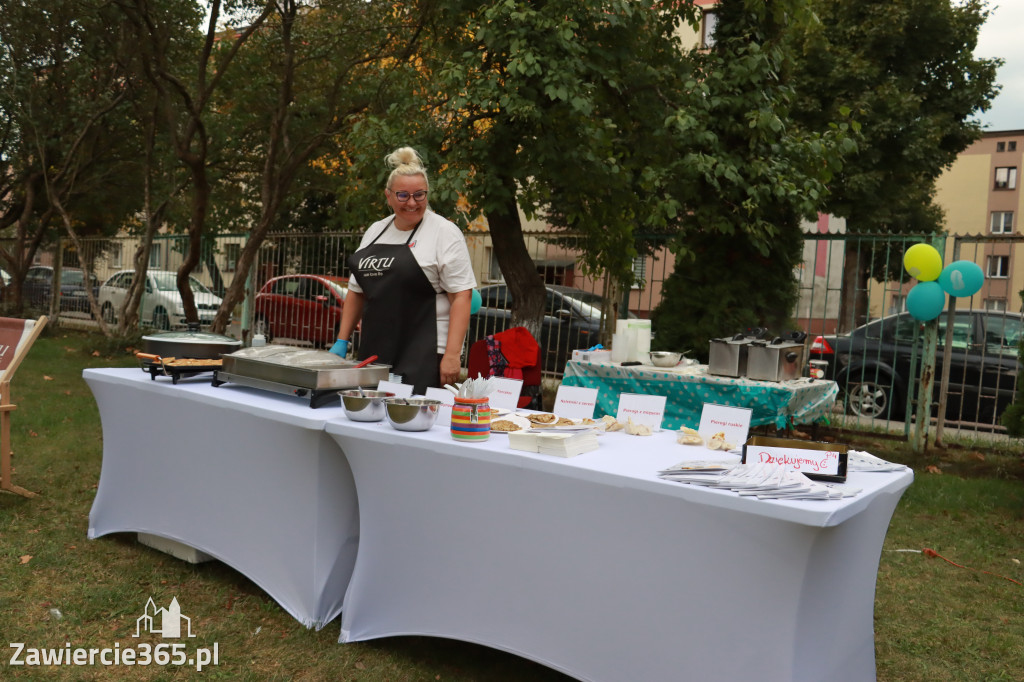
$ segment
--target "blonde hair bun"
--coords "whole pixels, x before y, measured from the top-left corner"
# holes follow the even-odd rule
[[[402,147],[389,154],[386,158],[386,162],[390,168],[396,169],[406,165],[413,166],[423,169],[424,165],[421,158],[414,148],[410,147]]]
[[[388,166],[393,169],[388,179],[387,188],[391,187],[396,176],[422,175],[425,181],[427,177],[425,170],[425,166],[418,152],[413,147],[401,147],[390,153],[385,159]]]

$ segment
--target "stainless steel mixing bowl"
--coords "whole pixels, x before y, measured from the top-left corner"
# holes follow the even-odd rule
[[[389,397],[394,397],[395,393],[373,390],[362,390],[351,389],[339,391],[346,416],[353,421],[368,422],[374,422],[383,420],[385,416],[385,409],[384,400]]]
[[[441,401],[427,398],[384,398],[386,417],[391,426],[398,430],[407,431],[424,431],[430,429],[436,422]]]

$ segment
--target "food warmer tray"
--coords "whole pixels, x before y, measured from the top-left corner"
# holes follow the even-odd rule
[[[223,368],[214,372],[213,386],[234,383],[258,389],[310,398],[311,407],[315,408],[340,401],[339,390],[360,387],[376,387],[380,381],[389,379],[391,366],[373,363],[359,368],[356,361],[344,360],[326,351],[317,351],[278,345],[246,348],[223,356]]]

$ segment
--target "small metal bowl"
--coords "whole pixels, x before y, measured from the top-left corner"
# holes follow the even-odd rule
[[[424,431],[430,429],[436,422],[441,401],[427,398],[389,398],[384,399],[386,417],[391,426],[398,430],[407,431]]]
[[[385,416],[385,409],[384,400],[395,395],[394,393],[374,390],[365,390],[361,392],[355,389],[339,391],[346,416],[353,421],[368,422],[374,422],[383,420]]]
[[[656,351],[651,351],[649,355],[652,365],[659,367],[674,367],[679,364],[683,354],[678,352]]]

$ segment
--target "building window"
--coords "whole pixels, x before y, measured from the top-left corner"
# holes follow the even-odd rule
[[[111,266],[111,267],[118,270],[122,268],[122,244],[118,243],[112,243],[108,252]]]
[[[1001,141],[996,143],[996,152],[1002,152],[1006,151],[1006,143]]]
[[[1017,145],[1016,141],[1010,141],[1009,140],[1007,149],[1012,152],[1017,150],[1016,149]]]
[[[240,255],[241,245],[236,243],[230,243],[225,245],[225,272],[233,272],[237,269],[237,265]]]
[[[1013,232],[1013,211],[1004,211],[1000,212],[996,212],[992,212],[991,231],[994,234],[1008,234]]]
[[[995,170],[995,189],[1000,190],[1011,190],[1016,188],[1017,167],[997,167]]]
[[[715,44],[715,31],[717,24],[717,12],[713,11],[705,11],[703,14],[701,44],[702,48],[712,48]]]
[[[984,302],[984,306],[985,310],[995,312],[1006,312],[1006,299],[986,299]]]
[[[631,289],[644,289],[646,282],[646,258],[642,256],[634,257],[632,268],[634,279]]]
[[[1009,271],[1009,256],[988,256],[988,276],[994,278],[1004,278],[1008,277]]]
[[[149,257],[149,263],[148,267],[156,269],[160,269],[162,260],[161,255],[161,250],[162,244],[156,243],[151,245]]]
[[[892,296],[892,304],[887,314],[897,314],[906,310],[906,295],[901,295],[897,294]]]

